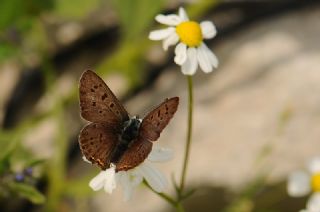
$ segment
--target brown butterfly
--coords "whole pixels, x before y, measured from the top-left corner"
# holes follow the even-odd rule
[[[93,71],[87,70],[81,75],[79,89],[81,116],[88,121],[92,122],[85,126],[81,131],[79,137],[79,143],[81,151],[86,158],[94,164],[96,164],[103,170],[109,168],[111,163],[116,165],[116,171],[128,170],[137,166],[145,160],[152,148],[152,142],[158,139],[162,131],[170,121],[177,109],[179,102],[179,97],[174,97],[166,100],[146,115],[142,121],[136,117],[129,118],[128,113],[103,80]]]

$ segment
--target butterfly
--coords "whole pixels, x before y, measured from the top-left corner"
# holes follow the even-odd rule
[[[167,125],[175,113],[179,103],[179,97],[175,97],[167,99],[146,115],[142,120],[136,117],[130,118],[126,110],[110,89],[100,77],[93,71],[87,69],[80,78],[79,89],[80,109],[82,118],[90,122],[81,130],[78,141],[83,155],[93,164],[97,165],[103,170],[108,169],[112,163],[116,166],[116,171],[125,171],[134,168],[144,161],[149,154],[152,148],[153,142],[159,138],[161,132]]]

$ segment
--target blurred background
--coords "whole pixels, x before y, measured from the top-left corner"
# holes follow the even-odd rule
[[[78,82],[82,72],[87,69],[96,70],[123,103],[131,115],[144,115],[154,106],[167,97],[180,96],[181,102],[177,113],[158,141],[159,145],[173,149],[176,155],[172,161],[158,166],[169,179],[179,179],[182,166],[187,119],[187,81],[173,61],[173,48],[164,53],[160,42],[148,41],[148,32],[162,27],[153,20],[156,14],[176,13],[180,6],[185,7],[191,19],[199,21],[208,20],[215,22],[218,32],[215,39],[206,42],[220,60],[219,68],[207,76],[200,71],[194,76],[195,92],[194,133],[187,182],[188,187],[197,189],[193,195],[183,203],[187,211],[297,211],[305,207],[307,198],[290,198],[286,192],[286,178],[292,171],[303,168],[307,161],[320,154],[319,144],[320,140],[320,5],[319,1],[303,0],[263,1],[227,0],[223,1],[205,0],[133,0],[1,0],[0,14],[0,211],[175,211],[169,205],[143,186],[139,187],[131,201],[123,203],[120,189],[110,195],[102,192],[93,192],[88,185],[90,179],[98,173],[99,169],[83,162],[77,139],[80,129],[87,123],[79,117]],[[174,194],[172,183],[166,192]]]

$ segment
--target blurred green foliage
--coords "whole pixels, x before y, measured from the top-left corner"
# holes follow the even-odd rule
[[[102,4],[104,2],[101,0],[80,0],[82,1],[76,0],[55,0],[55,8],[54,12],[56,15],[67,19],[80,20],[85,18]]]
[[[2,150],[0,156],[0,198],[10,199],[14,196],[25,198],[29,200],[35,204],[43,204],[45,201],[45,196],[37,190],[34,186],[36,182],[36,179],[33,175],[34,169],[39,165],[43,164],[44,160],[40,160],[35,158],[32,153],[22,146],[20,142],[18,137],[13,136],[9,139],[3,140],[5,137],[0,131],[0,149]],[[24,173],[26,169],[33,170],[29,173]]]
[[[22,0],[2,0],[1,2],[0,13],[0,32],[10,26],[18,26],[16,27],[24,26],[23,22],[27,19],[33,18],[37,16],[42,12],[46,10],[52,9],[54,4],[53,0],[30,0],[26,1]]]
[[[142,33],[147,31],[146,30],[150,25],[156,14],[160,12],[164,5],[165,1],[163,0],[154,1],[146,0],[138,0],[134,1],[122,0],[111,0],[117,12],[121,26],[122,26],[123,32],[122,34],[125,40],[130,40],[132,42],[141,37]],[[146,36],[142,39],[146,40]]]
[[[12,57],[19,54],[22,46],[25,39],[26,33],[33,29],[35,25],[38,25],[37,20],[39,16],[43,11],[47,11],[53,8],[54,4],[54,0],[31,0],[27,1],[21,0],[2,0],[0,10],[0,62],[4,60],[9,57]]]

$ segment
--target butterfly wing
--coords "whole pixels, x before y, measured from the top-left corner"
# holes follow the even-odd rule
[[[118,137],[117,133],[113,127],[112,129],[109,125],[102,123],[90,123],[81,130],[79,137],[79,144],[83,155],[90,161],[94,164],[97,164],[100,168],[104,170],[109,167],[110,163],[110,158],[113,150],[115,146],[118,141]]]
[[[160,134],[165,127],[166,127],[170,120],[172,118],[176,111],[179,103],[179,97],[172,97],[174,98],[167,99],[157,107],[146,115],[146,116],[142,121],[140,128],[139,135],[144,138],[151,141],[155,141],[159,138]]]
[[[114,126],[120,124],[129,119],[127,112],[122,105],[109,88],[99,76],[93,71],[87,70],[82,75],[80,79],[79,94],[80,98],[80,102],[81,116],[85,119],[92,122],[101,123],[108,123]]]
[[[139,134],[136,140],[135,139],[125,152],[119,161],[116,165],[118,171],[125,171],[129,169],[133,168],[137,166],[145,160],[151,151],[153,143],[149,141],[154,141],[158,139],[162,131],[170,121],[177,109],[179,102],[178,96],[173,98],[167,99],[157,107],[148,114],[143,120],[141,124]]]
[[[118,171],[124,171],[128,170],[137,166],[144,161],[149,154],[152,149],[152,143],[146,139],[140,136],[135,140],[132,143],[129,147],[125,152],[119,161],[116,165],[117,172]]]

